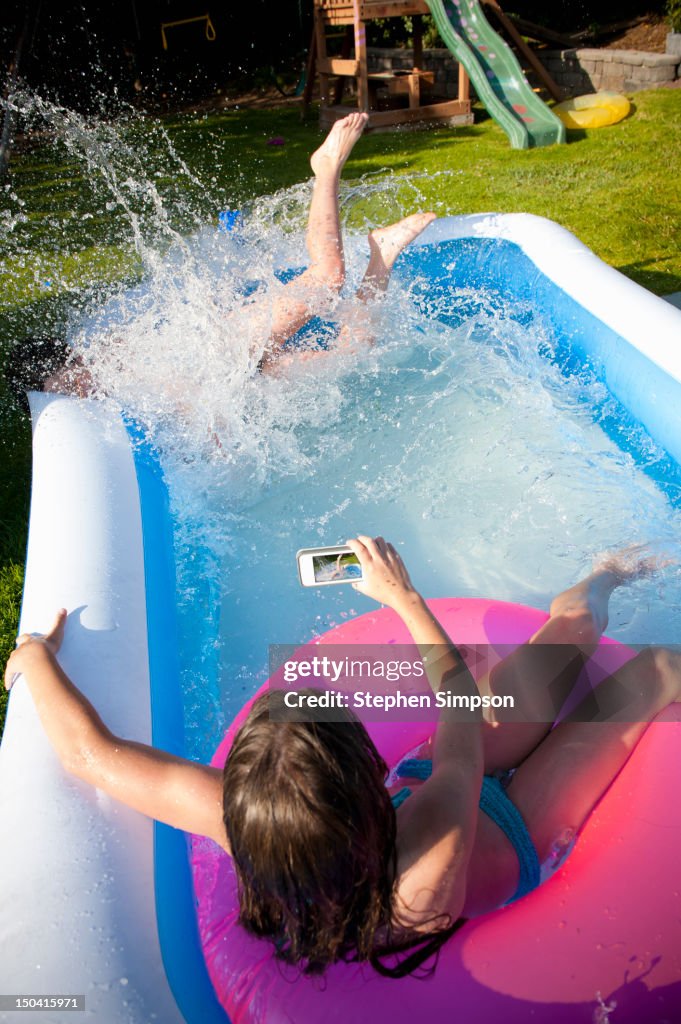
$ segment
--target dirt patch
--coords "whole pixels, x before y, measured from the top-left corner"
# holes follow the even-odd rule
[[[662,15],[650,14],[637,24],[597,44],[601,48],[642,51],[660,53],[664,53],[666,46],[666,37],[669,31],[668,23]]]

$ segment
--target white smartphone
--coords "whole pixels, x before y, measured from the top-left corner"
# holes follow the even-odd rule
[[[358,557],[346,546],[301,549],[297,553],[298,570],[301,584],[305,586],[318,586],[356,582],[362,579],[362,572]]]

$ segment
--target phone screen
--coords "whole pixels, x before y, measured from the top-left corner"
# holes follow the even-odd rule
[[[314,578],[316,583],[330,582],[353,581],[361,579],[361,567],[356,555],[350,551],[346,553],[313,555],[312,559]]]

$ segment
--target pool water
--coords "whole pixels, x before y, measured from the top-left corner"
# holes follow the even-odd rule
[[[268,645],[301,643],[374,605],[349,587],[304,588],[299,584],[295,556],[298,548],[341,544],[358,533],[382,534],[395,543],[425,596],[488,596],[548,608],[551,596],[589,572],[595,557],[617,548],[646,542],[661,558],[678,561],[681,512],[677,500],[679,471],[591,374],[576,367],[538,311],[527,303],[509,303],[492,291],[441,287],[425,288],[406,256],[387,300],[371,313],[372,344],[359,337],[353,353],[332,353],[290,366],[277,378],[243,372],[233,406],[228,391],[212,400],[217,443],[191,408],[185,418],[160,416],[155,426],[175,507],[187,723],[191,755],[209,757],[234,713],[267,677]],[[673,563],[656,575],[619,590],[612,599],[609,635],[630,643],[673,642],[681,600],[681,575]],[[351,279],[357,277],[365,257],[361,240],[350,244]],[[147,395],[137,401],[151,423]]]

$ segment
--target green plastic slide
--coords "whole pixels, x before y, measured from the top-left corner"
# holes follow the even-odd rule
[[[515,56],[507,44],[492,28],[486,19],[477,0],[427,0],[441,37],[454,56],[464,67],[472,82],[478,97],[490,114],[506,132],[513,148],[537,147],[566,141],[566,130],[562,123],[531,89]]]

